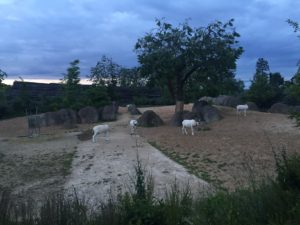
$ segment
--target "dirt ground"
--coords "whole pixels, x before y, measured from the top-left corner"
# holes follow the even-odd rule
[[[43,127],[40,136],[32,138],[26,137],[27,131],[26,118],[22,117],[4,121],[0,121],[0,173],[1,177],[0,186],[10,188],[16,193],[21,192],[19,197],[31,197],[40,200],[45,195],[63,190],[73,192],[75,187],[77,193],[92,201],[105,200],[113,194],[131,190],[135,172],[134,171],[138,156],[148,176],[152,176],[155,187],[154,191],[157,197],[163,197],[165,190],[170,188],[176,182],[180,187],[189,184],[195,193],[202,190],[206,191],[209,186],[206,182],[191,174],[181,165],[173,161],[149,144],[146,140],[138,135],[131,135],[128,123],[131,118],[124,108],[120,108],[120,113],[117,121],[108,123],[110,127],[109,141],[105,141],[103,135],[98,135],[96,143],[92,143],[90,130],[93,125],[80,125],[76,128],[71,130],[65,130],[59,127]]]
[[[284,149],[291,154],[300,151],[300,129],[294,127],[294,123],[285,115],[256,112],[250,111],[246,117],[237,117],[233,108],[219,107],[224,118],[220,121],[208,125],[204,130],[196,131],[194,136],[181,134],[181,127],[173,127],[168,124],[174,111],[174,106],[166,106],[162,107],[140,108],[141,112],[152,108],[165,122],[164,126],[153,128],[137,128],[137,135],[130,135],[128,124],[129,119],[138,117],[129,116],[125,108],[120,108],[120,113],[116,122],[110,122],[110,140],[106,143],[103,136],[98,136],[96,144],[90,141],[90,130],[93,125],[80,125],[76,128],[71,130],[65,130],[59,127],[42,127],[41,136],[32,138],[26,137],[27,131],[26,118],[22,117],[0,121],[0,186],[11,188],[15,193],[20,192],[22,197],[27,196],[39,198],[46,194],[56,192],[64,189],[71,190],[75,187],[79,193],[88,194],[90,198],[108,196],[110,191],[123,191],[128,188],[132,182],[136,162],[137,152],[148,172],[152,174],[156,188],[156,193],[159,195],[175,181],[183,183],[189,182],[194,189],[207,187],[207,183],[189,173],[192,173],[204,179],[210,183],[231,189],[248,183],[250,179],[273,176],[275,168],[274,151],[279,152]],[[186,104],[185,109],[189,110],[192,106]],[[77,136],[82,133],[87,135],[81,136],[80,141]]]
[[[186,166],[191,172],[220,187],[232,190],[237,187],[248,185],[250,181],[262,178],[267,178],[274,177],[275,167],[275,162],[274,153],[280,155],[284,149],[288,154],[300,153],[300,129],[296,127],[294,121],[290,120],[287,115],[249,111],[246,117],[242,116],[237,117],[234,108],[224,107],[218,107],[224,117],[222,120],[207,125],[206,129],[195,132],[195,136],[187,135],[182,135],[180,126],[176,128],[169,125],[170,119],[174,111],[174,106],[164,106],[166,107],[147,108],[141,109],[142,112],[148,109],[153,109],[157,114],[161,116],[166,123],[164,126],[153,128],[139,128],[139,134],[144,137],[168,156]],[[192,104],[184,106],[186,110],[191,110]]]

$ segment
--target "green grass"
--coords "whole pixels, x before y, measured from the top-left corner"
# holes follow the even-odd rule
[[[63,176],[66,176],[70,174],[72,165],[73,159],[76,153],[76,151],[75,151],[68,153],[64,155],[62,165],[62,172]]]

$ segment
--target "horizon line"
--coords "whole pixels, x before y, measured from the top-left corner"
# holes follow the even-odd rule
[[[42,83],[48,84],[53,83],[61,83],[63,82],[59,79],[47,79],[32,78],[28,79],[23,79],[24,82]],[[7,85],[13,85],[14,81],[22,81],[18,79],[6,79],[1,82]],[[92,82],[87,79],[81,79],[79,83],[82,84],[92,84]]]

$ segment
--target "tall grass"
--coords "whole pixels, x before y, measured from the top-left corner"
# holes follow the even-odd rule
[[[288,157],[284,153],[280,156],[276,156],[276,162],[278,175],[275,180],[268,180],[264,182],[244,189],[239,189],[233,192],[220,191],[211,195],[192,197],[190,189],[188,185],[185,190],[180,190],[178,186],[174,184],[172,189],[165,194],[165,198],[161,199],[155,198],[153,194],[153,183],[148,179],[142,166],[139,160],[135,168],[136,175],[133,181],[134,190],[129,193],[123,194],[114,199],[112,198],[104,203],[100,203],[98,208],[91,210],[88,203],[78,198],[75,191],[72,197],[66,198],[64,194],[59,194],[46,198],[39,208],[33,207],[35,203],[32,199],[24,203],[15,201],[7,190],[2,190],[0,196],[0,225],[58,225],[92,225],[96,224],[107,225],[173,225],[177,224],[188,225],[194,224],[205,225],[260,225],[264,224],[277,225],[296,225],[300,224],[300,157],[295,155]]]

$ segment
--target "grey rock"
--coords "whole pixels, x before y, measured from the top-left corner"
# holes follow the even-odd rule
[[[99,115],[98,111],[95,107],[89,106],[88,106],[79,110],[78,114],[80,118],[81,123],[86,124],[92,123],[96,123],[99,119]]]
[[[160,126],[164,124],[163,120],[153,111],[151,110],[147,110],[139,117],[137,121],[138,121],[139,126],[146,127],[155,127]]]

